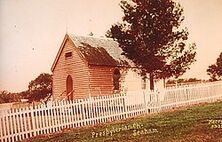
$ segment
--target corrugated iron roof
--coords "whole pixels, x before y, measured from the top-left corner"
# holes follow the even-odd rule
[[[118,43],[108,38],[97,38],[93,37],[77,36],[69,34],[69,36],[73,41],[76,47],[80,49],[79,50],[83,57],[87,60],[89,64],[93,65],[97,65],[116,66],[128,66],[131,64],[129,60],[121,54],[122,52],[121,48],[119,48]]]

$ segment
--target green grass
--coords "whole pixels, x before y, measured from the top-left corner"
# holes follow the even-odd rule
[[[211,128],[211,125],[209,124],[209,120],[222,120],[222,102],[215,102],[217,103],[205,104],[197,105],[183,109],[172,110],[167,112],[163,112],[158,114],[147,115],[129,119],[117,122],[108,123],[100,125],[74,129],[65,130],[59,133],[40,136],[23,141],[26,142],[80,142],[132,142],[168,142],[189,142],[187,141],[196,142],[222,142],[222,128]],[[113,131],[116,129],[120,130],[116,132]],[[217,124],[221,126],[222,124]],[[96,138],[96,133],[98,134]],[[101,136],[98,135],[101,134]]]

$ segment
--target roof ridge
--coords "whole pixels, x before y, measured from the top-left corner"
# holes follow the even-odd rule
[[[101,36],[103,37],[99,36],[93,36],[87,35],[83,36],[85,35],[79,35],[70,33],[66,33],[70,36],[79,38],[78,37],[90,38],[97,39],[111,40],[114,41],[113,39],[108,37],[105,37]]]

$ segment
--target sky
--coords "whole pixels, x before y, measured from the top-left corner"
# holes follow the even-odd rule
[[[67,32],[77,35],[87,35],[92,31],[96,37],[104,36],[106,32],[111,26],[113,23],[120,22],[123,14],[119,5],[120,0],[0,0],[0,90],[7,90],[13,92],[17,92],[26,90],[29,82],[37,77],[42,72],[51,73],[50,69],[61,44],[64,37]],[[222,0],[177,0],[184,8],[185,21],[183,25],[189,29],[190,34],[189,41],[197,43],[197,62],[191,66],[191,69],[185,73],[184,78],[196,77],[197,78],[208,79],[206,72],[207,67],[211,64],[215,63],[217,58],[222,50],[222,35],[221,37],[222,29]]]

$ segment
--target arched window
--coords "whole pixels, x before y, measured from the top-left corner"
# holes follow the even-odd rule
[[[114,90],[119,90],[120,88],[120,71],[117,69],[115,69],[113,73],[113,82]]]
[[[142,77],[141,87],[144,91],[146,89],[146,85],[147,81],[146,83],[146,77]]]
[[[69,100],[73,100],[73,81],[71,76],[69,74],[66,79],[66,92],[68,99]]]

